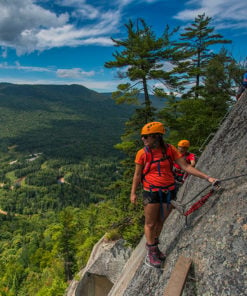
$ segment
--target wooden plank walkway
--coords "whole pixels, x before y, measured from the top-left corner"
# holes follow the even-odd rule
[[[186,280],[192,261],[190,258],[187,258],[183,256],[180,256],[177,261],[175,266],[172,272],[169,280],[164,293],[164,296],[181,296],[183,291],[183,290]]]
[[[147,252],[145,247],[146,243],[146,240],[144,236],[143,236],[140,242],[133,252],[131,256],[128,260],[120,276],[120,277],[114,285],[113,287],[108,294],[108,296],[122,296],[124,293],[129,284],[134,277],[136,272],[145,258]]]

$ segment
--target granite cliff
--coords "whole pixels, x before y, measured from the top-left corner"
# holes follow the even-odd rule
[[[175,209],[168,218],[163,228],[160,239],[160,248],[168,255],[163,269],[151,268],[145,264],[145,242],[144,237],[128,259],[124,265],[122,260],[123,268],[109,290],[96,295],[92,290],[87,294],[74,293],[78,296],[105,296],[162,296],[178,257],[182,255],[193,260],[184,289],[183,296],[213,296],[217,295],[224,296],[245,296],[247,291],[246,276],[247,224],[246,200],[247,196],[247,176],[242,176],[221,183],[221,189],[208,199],[207,203],[188,217],[188,226],[185,225],[185,218]],[[206,147],[198,162],[197,167],[211,176],[221,179],[230,178],[241,175],[247,174],[247,92],[245,92],[229,113],[210,142]],[[186,203],[206,186],[208,185],[206,181],[191,176],[182,187],[178,195],[178,201]]]

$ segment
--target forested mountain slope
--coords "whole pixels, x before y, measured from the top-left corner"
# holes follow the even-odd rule
[[[63,295],[68,282],[76,271],[84,265],[94,244],[114,223],[119,224],[123,217],[122,211],[113,204],[117,196],[115,188],[108,188],[120,175],[119,160],[123,157],[113,146],[118,143],[124,128],[124,123],[134,109],[128,106],[119,106],[110,98],[78,85],[19,85],[0,83],[0,295],[7,296],[27,295],[32,296]]]
[[[117,143],[123,130],[123,125],[131,112],[131,108],[127,106],[117,106],[111,98],[98,93],[78,85],[19,85],[0,83],[0,124],[1,132],[0,137],[2,150],[6,151],[7,147],[15,145],[17,150],[21,152],[30,153],[41,152],[51,156],[57,156],[77,158],[82,158],[86,155],[96,155],[103,156],[109,154],[117,154],[116,150],[112,149],[113,145]]]

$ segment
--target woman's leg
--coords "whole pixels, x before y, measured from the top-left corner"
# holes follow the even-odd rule
[[[162,258],[158,258],[160,257],[160,253],[158,253],[158,246],[155,240],[156,235],[157,223],[159,219],[160,213],[160,205],[161,204],[157,203],[149,204],[147,204],[144,208],[145,220],[145,224],[144,229],[147,245],[146,243],[146,247],[148,251],[149,264],[155,267],[160,267],[162,263]]]
[[[159,217],[158,215],[155,231],[155,238],[158,238],[162,230],[163,225],[166,219],[167,219],[171,212],[174,207],[170,204],[169,203],[169,207],[167,203],[163,203],[163,209],[164,217],[162,217],[162,216],[159,210]]]
[[[150,203],[146,205],[145,204],[144,209],[145,220],[144,231],[146,239],[148,245],[152,245],[155,243],[155,239],[156,235],[157,224],[159,220],[160,212],[160,205],[157,203]]]
[[[160,213],[156,226],[156,233],[155,242],[157,246],[157,255],[160,260],[163,261],[166,259],[166,254],[161,251],[158,246],[159,242],[159,236],[161,232],[163,225],[165,221],[170,214],[173,208],[174,207],[170,204],[169,203],[169,208],[167,208],[167,203],[163,204],[164,214],[164,218]]]

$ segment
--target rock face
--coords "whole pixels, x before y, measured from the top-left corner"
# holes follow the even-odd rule
[[[163,296],[165,288],[178,257],[182,255],[192,259],[193,263],[182,296],[228,296],[245,296],[247,289],[246,277],[247,227],[247,175],[220,183],[222,190],[210,197],[204,205],[188,217],[188,227],[185,227],[185,217],[175,210],[171,214],[164,225],[160,239],[160,247],[168,256],[163,270],[151,268],[144,264],[143,256],[141,257],[137,270],[131,278],[125,279],[131,269],[127,263],[120,278],[110,291],[109,296]],[[211,176],[221,179],[247,174],[247,92],[246,91],[230,112],[201,156],[196,167]],[[209,184],[204,180],[190,176],[178,194],[178,201],[186,203]],[[209,191],[210,187],[198,197],[196,201],[202,196]],[[191,203],[186,206],[190,207]]]
[[[165,222],[160,238],[160,248],[168,255],[163,269],[151,268],[145,264],[146,253],[144,236],[133,252],[129,249],[125,248],[122,240],[106,244],[103,239],[95,245],[89,261],[85,269],[81,272],[79,281],[73,281],[66,296],[164,296],[164,292],[172,271],[180,255],[191,258],[193,262],[183,292],[182,296],[245,296],[247,291],[246,274],[247,228],[247,211],[246,203],[247,199],[247,92],[245,92],[220,126],[214,137],[206,147],[197,164],[197,168],[211,176],[221,179],[246,174],[245,176],[221,182],[222,189],[210,197],[202,207],[190,215],[187,220],[187,228],[185,222],[185,217],[175,210],[171,214]],[[204,180],[190,176],[179,192],[178,201],[186,205],[186,210],[193,204],[190,200],[209,184]],[[211,189],[207,188],[195,201],[196,201]]]
[[[66,293],[67,296],[106,296],[109,292],[112,287],[116,282],[122,271],[123,267],[130,256],[132,250],[128,247],[125,247],[124,243],[125,243],[123,239],[116,241],[106,242],[103,237],[94,247],[86,267],[81,271],[79,275],[80,279],[72,281]]]

